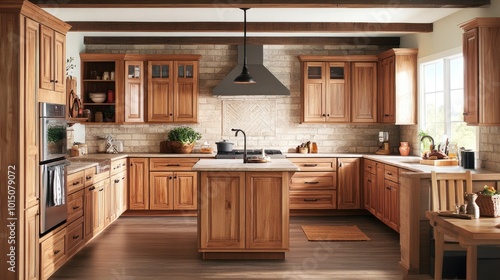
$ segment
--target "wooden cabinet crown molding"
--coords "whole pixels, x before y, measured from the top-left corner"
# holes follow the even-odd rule
[[[500,24],[500,17],[482,17],[480,18],[474,18],[459,25],[459,27],[463,29],[464,30],[469,30],[473,28],[480,27],[490,27],[499,26]]]
[[[396,55],[417,55],[418,53],[418,49],[416,48],[392,48],[377,55],[377,58],[380,60]]]
[[[56,17],[45,11],[41,9],[36,5],[28,1],[22,1],[9,0],[5,1],[0,1],[0,10],[3,13],[12,13],[21,14],[30,18],[44,25],[50,26],[53,29],[61,33],[65,34],[71,29],[71,25],[62,21]]]
[[[373,55],[357,55],[335,56],[328,56],[302,55],[298,55],[297,58],[298,58],[300,62],[325,62],[336,61],[355,62],[360,61],[365,62],[374,61],[378,61],[378,60],[377,56]]]

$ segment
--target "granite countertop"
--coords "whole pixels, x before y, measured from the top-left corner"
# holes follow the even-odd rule
[[[200,159],[192,168],[193,171],[233,171],[237,172],[244,171],[262,171],[266,172],[273,171],[290,171],[292,172],[301,170],[299,168],[287,159],[273,159],[269,162],[265,163],[243,163],[243,159],[220,159],[214,160],[204,159]]]

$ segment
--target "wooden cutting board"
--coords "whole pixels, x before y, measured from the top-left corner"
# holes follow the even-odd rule
[[[441,159],[433,160],[425,159],[421,159],[420,162],[420,164],[430,165],[437,166],[457,166],[458,164],[458,160],[456,159]]]

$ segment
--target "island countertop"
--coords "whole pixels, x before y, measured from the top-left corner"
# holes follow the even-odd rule
[[[234,172],[261,171],[267,172],[274,171],[289,171],[291,172],[300,171],[299,167],[293,164],[290,160],[286,159],[273,159],[269,162],[265,163],[243,163],[243,159],[200,159],[192,168],[193,171],[236,171]]]

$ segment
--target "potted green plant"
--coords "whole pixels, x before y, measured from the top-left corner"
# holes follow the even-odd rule
[[[174,153],[190,153],[193,149],[195,142],[201,139],[201,134],[196,131],[190,127],[186,126],[181,126],[173,129],[169,131],[168,136],[168,141],[170,141],[171,148]]]
[[[63,150],[62,146],[64,142],[63,141],[66,137],[66,128],[63,126],[59,125],[49,126],[47,133],[47,136],[48,148],[51,153],[59,153]]]

